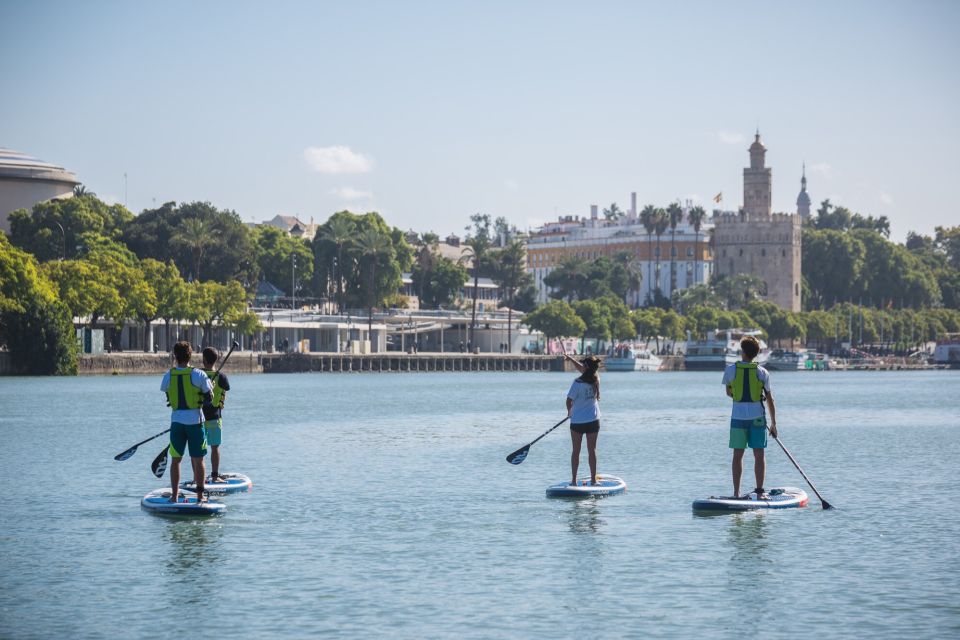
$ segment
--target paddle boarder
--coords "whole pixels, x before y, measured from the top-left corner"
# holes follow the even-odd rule
[[[760,350],[759,342],[752,336],[746,336],[740,341],[741,361],[727,366],[722,379],[727,395],[733,399],[730,427],[729,446],[733,451],[732,475],[735,500],[740,498],[740,485],[743,467],[743,458],[746,447],[753,449],[757,499],[764,498],[763,487],[765,472],[765,449],[767,445],[767,427],[764,401],[770,413],[770,434],[777,437],[775,404],[770,388],[770,373],[754,361]]]
[[[175,344],[173,350],[177,365],[164,374],[161,384],[161,391],[165,393],[172,411],[169,450],[172,460],[170,471],[172,491],[170,502],[177,502],[179,496],[180,464],[183,454],[189,450],[196,488],[198,502],[205,502],[204,487],[206,444],[201,406],[211,402],[214,388],[206,373],[202,370],[189,366],[193,348],[188,342],[182,341]]]
[[[216,373],[214,366],[220,356],[217,350],[211,347],[206,347],[202,353],[204,371],[214,385],[214,389],[212,403],[203,405],[204,429],[207,443],[210,447],[211,453],[211,480],[215,483],[220,477],[220,446],[222,442],[222,410],[225,404],[226,392],[230,390],[229,380],[223,372]]]
[[[589,356],[580,361],[568,355],[563,348],[563,357],[572,362],[581,374],[571,385],[566,398],[567,413],[570,418],[570,430],[572,442],[571,467],[572,475],[571,485],[576,485],[580,451],[583,439],[586,438],[591,476],[590,485],[598,485],[596,447],[600,424],[600,411],[599,407],[600,389],[598,373],[600,360],[593,356]]]

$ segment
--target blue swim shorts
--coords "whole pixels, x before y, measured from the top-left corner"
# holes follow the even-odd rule
[[[204,428],[202,424],[192,424],[188,425],[183,423],[171,422],[170,441],[170,455],[175,458],[182,458],[188,447],[190,457],[204,457],[206,454],[206,440]]]
[[[207,443],[212,446],[220,446],[222,443],[222,418],[218,418],[214,419],[208,420],[204,423],[204,428],[206,433]]]
[[[729,448],[734,449],[743,449],[747,448],[758,449],[762,449],[767,447],[767,431],[765,417],[760,417],[756,418],[744,420],[731,418],[729,444]]]

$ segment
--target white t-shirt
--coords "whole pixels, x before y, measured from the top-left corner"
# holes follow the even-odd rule
[[[172,409],[171,418],[171,422],[177,422],[183,424],[198,424],[203,422],[202,410],[198,408],[196,409]],[[193,385],[201,390],[201,394],[206,393],[214,393],[213,385],[205,372],[194,367],[191,372],[190,380]],[[170,371],[168,370],[163,377],[161,384],[161,391],[166,393],[170,383]],[[183,370],[187,367],[178,367],[177,370]]]
[[[734,401],[733,404],[731,417],[734,419],[749,420],[764,416],[764,408],[762,402],[738,402]],[[770,394],[770,379],[769,372],[763,367],[758,365],[757,370],[757,376],[766,392]],[[736,364],[731,364],[726,366],[723,376],[723,385],[727,386],[732,384],[736,376]]]
[[[573,400],[571,411],[571,424],[577,424],[590,423],[600,418],[599,400],[598,402],[593,385],[583,382],[577,379],[572,384],[568,392],[567,397]]]

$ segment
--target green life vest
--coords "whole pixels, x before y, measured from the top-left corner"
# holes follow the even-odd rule
[[[736,402],[762,402],[763,385],[758,376],[757,363],[753,362],[737,362],[735,377],[731,385],[733,394],[733,400]]]
[[[221,387],[218,373],[214,370],[208,370],[204,369],[204,371],[212,382],[214,386],[213,400],[212,404],[216,407],[221,408],[224,406],[225,390]]]
[[[175,410],[194,409],[200,408],[202,403],[201,390],[194,386],[191,381],[192,367],[181,369],[174,368],[170,370],[170,381],[167,391],[167,395],[170,406]]]

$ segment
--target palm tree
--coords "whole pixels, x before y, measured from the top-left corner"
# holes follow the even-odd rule
[[[661,235],[667,230],[669,223],[668,214],[662,207],[655,210],[654,220],[655,226],[654,230],[657,238],[656,255],[656,274],[655,291],[661,291],[660,286],[661,279],[660,276],[660,241]]]
[[[368,310],[368,340],[372,335],[372,309],[377,301],[376,280],[376,271],[380,258],[388,254],[392,246],[389,236],[373,228],[365,228],[356,240],[362,256],[369,258],[370,262],[370,282],[367,294]]]
[[[695,260],[694,280],[694,284],[697,284],[698,271],[699,249],[699,232],[706,217],[706,212],[702,206],[695,206],[688,213],[688,223],[695,229],[695,241],[694,256]]]
[[[657,209],[651,204],[647,204],[642,210],[639,216],[641,222],[648,234],[648,248],[650,247],[652,235],[656,228],[656,213]],[[650,262],[648,258],[648,281],[652,283],[653,281],[652,274],[650,271]]]
[[[194,281],[200,281],[200,267],[204,250],[210,243],[210,233],[212,229],[212,225],[206,220],[198,216],[183,219],[175,235],[176,239],[184,242],[190,245],[193,254],[195,265],[193,276]]]
[[[676,252],[675,241],[676,226],[683,221],[683,213],[682,209],[678,203],[674,202],[667,207],[668,223],[671,230],[671,240],[670,289],[670,296],[676,288],[676,265],[675,256]]]
[[[439,237],[435,233],[427,232],[421,235],[418,240],[420,246],[416,258],[417,264],[423,277],[420,280],[418,295],[421,305],[424,299],[426,283],[428,279],[427,274],[433,271],[437,262],[438,254]]]
[[[615,202],[610,205],[610,207],[603,210],[603,214],[607,220],[615,221],[616,220],[623,216],[623,212]]]
[[[512,343],[512,308],[517,290],[526,283],[532,280],[526,269],[526,257],[524,243],[517,239],[511,239],[504,248],[495,254],[495,261],[494,278],[504,294],[504,301],[508,309],[508,352],[513,350],[509,348]]]
[[[621,265],[627,277],[627,291],[624,297],[624,303],[630,306],[628,298],[630,293],[634,293],[634,298],[636,298],[643,280],[642,272],[633,254],[628,251],[620,251],[614,257],[614,261]]]
[[[96,193],[86,188],[86,186],[82,184],[76,184],[73,190],[73,196],[78,197],[89,196],[96,197]]]
[[[322,234],[322,239],[335,245],[337,250],[336,267],[335,273],[337,294],[338,312],[342,313],[343,309],[343,249],[351,243],[355,231],[353,223],[346,217],[336,215],[331,218]]]
[[[471,216],[474,226],[474,233],[466,238],[460,262],[472,261],[474,280],[472,299],[471,324],[468,341],[471,345],[475,344],[476,312],[478,289],[478,283],[481,266],[488,258],[492,248],[490,233],[490,216],[478,213]]]

